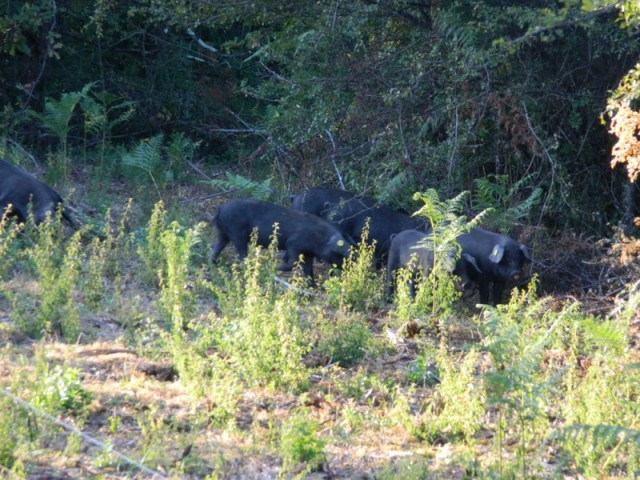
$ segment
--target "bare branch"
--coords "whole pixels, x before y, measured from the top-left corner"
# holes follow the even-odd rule
[[[327,135],[331,142],[333,148],[330,157],[336,173],[340,187],[344,190],[346,189],[344,184],[343,179],[338,167],[335,159],[336,145],[331,132],[327,129],[325,131]]]
[[[217,49],[209,45],[203,40],[190,28],[187,28],[187,33],[197,42],[199,46],[214,53],[218,53]]]

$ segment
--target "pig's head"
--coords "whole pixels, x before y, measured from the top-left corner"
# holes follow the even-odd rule
[[[347,256],[348,258],[350,247],[354,244],[352,240],[339,232],[335,232],[324,245],[322,249],[322,254],[321,258],[331,264],[334,264],[340,267]]]
[[[515,242],[510,242],[506,244],[496,244],[488,258],[495,266],[495,271],[500,278],[505,281],[512,281],[517,282],[522,281],[524,265],[531,260],[526,246]]]

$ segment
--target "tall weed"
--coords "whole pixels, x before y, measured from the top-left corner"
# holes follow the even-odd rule
[[[282,293],[279,283],[274,280],[277,270],[277,251],[275,242],[266,250],[256,246],[254,237],[248,256],[243,262],[232,267],[231,272],[225,273],[218,268],[218,274],[224,278],[222,284],[211,284],[221,309],[221,320],[218,324],[218,351],[227,361],[229,366],[236,375],[249,385],[261,385],[277,388],[302,389],[306,384],[307,373],[302,360],[310,346],[310,335],[303,327],[301,316],[301,307],[305,302],[297,288],[288,288]],[[299,284],[301,279],[293,278],[294,285]]]
[[[145,239],[142,245],[138,247],[138,254],[142,260],[145,268],[141,273],[142,278],[145,283],[156,286],[161,282],[162,268],[165,261],[165,257],[164,248],[162,242],[162,236],[167,228],[167,213],[163,202],[160,201],[155,204],[149,221],[147,226]]]
[[[368,233],[368,226],[362,231],[362,239],[356,248],[351,248],[350,255],[345,260],[340,273],[328,278],[324,283],[324,289],[327,295],[328,302],[333,306],[343,311],[351,310],[364,311],[381,306],[384,292],[382,277],[373,268],[373,263],[375,247],[367,243]]]
[[[325,442],[318,437],[319,426],[316,422],[310,419],[308,413],[303,410],[292,416],[286,420],[282,428],[280,449],[283,462],[283,476],[296,471],[297,474],[295,478],[304,478],[305,475],[319,468],[326,459],[326,455],[324,452]]]
[[[105,222],[100,235],[94,237],[88,247],[85,261],[83,265],[82,280],[82,289],[85,305],[93,309],[97,309],[112,285],[110,281],[115,280],[117,276],[123,273],[126,267],[126,263],[132,255],[133,236],[127,233],[126,224],[128,215],[133,203],[130,199],[116,227],[112,228],[111,223],[111,212],[109,208],[105,215]]]
[[[181,331],[189,327],[188,323],[191,319],[194,309],[194,297],[191,289],[188,285],[191,249],[199,240],[201,226],[191,229],[184,229],[175,221],[160,235],[160,241],[165,256],[160,277],[161,288],[160,299],[160,304],[166,318],[170,320],[173,331]]]
[[[420,435],[432,439],[437,438],[437,435],[444,435],[449,438],[461,437],[468,441],[485,424],[486,394],[485,387],[477,378],[476,371],[479,353],[473,350],[461,356],[450,354],[443,343],[437,353],[436,358],[440,381],[436,386],[433,398],[427,403],[426,413],[423,417],[425,420]]]
[[[15,248],[15,241],[22,228],[21,224],[17,223],[11,221],[8,215],[9,211],[5,211],[0,218],[0,278],[5,277],[12,267],[16,255]]]
[[[50,219],[39,225],[36,237],[36,242],[29,251],[28,255],[35,267],[39,283],[38,292],[35,330],[27,333],[38,335],[46,333],[60,335],[67,340],[75,340],[80,330],[78,304],[73,297],[79,281],[82,257],[82,231],[77,231],[67,241],[62,238],[60,215],[54,220]]]

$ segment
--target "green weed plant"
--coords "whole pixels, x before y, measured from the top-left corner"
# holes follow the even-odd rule
[[[243,262],[234,264],[229,272],[223,272],[220,267],[214,267],[213,275],[222,275],[222,282],[211,285],[221,311],[221,318],[217,325],[217,348],[225,363],[242,381],[252,386],[259,385],[276,388],[301,389],[306,385],[307,372],[302,360],[310,348],[311,339],[300,314],[306,302],[301,294],[302,279],[294,276],[291,281],[294,288],[284,288],[276,280],[278,260],[277,242],[273,242],[268,249],[257,247],[253,236],[248,256]]]
[[[35,317],[35,322],[30,322],[27,334],[38,336],[47,334],[60,336],[66,340],[75,340],[80,331],[78,304],[74,296],[79,282],[82,258],[82,230],[77,231],[69,238],[65,240],[61,225],[61,217],[59,212],[57,217],[46,221],[40,224],[35,232],[34,238],[35,242],[26,254],[34,266],[38,280],[38,290]],[[25,318],[19,313],[16,318]]]
[[[324,451],[325,443],[318,435],[319,427],[318,423],[310,419],[308,413],[303,410],[288,418],[282,427],[280,447],[280,453],[282,457],[283,466],[280,477],[285,478],[295,472],[294,478],[304,478],[307,474],[316,470],[326,461],[326,455]]]
[[[133,244],[133,235],[127,233],[126,223],[132,206],[132,202],[130,199],[115,227],[111,227],[111,209],[106,210],[105,221],[100,234],[92,238],[87,248],[86,258],[83,263],[81,285],[85,305],[96,312],[102,305],[102,301],[106,298],[110,291],[114,290],[119,276],[123,275],[128,266],[127,264],[134,255]]]
[[[345,260],[340,271],[334,271],[334,275],[325,280],[323,285],[329,304],[343,311],[367,311],[381,306],[384,293],[383,278],[373,268],[375,246],[368,243],[368,225],[363,229],[361,241],[355,248],[351,248],[350,254]]]
[[[426,411],[422,416],[422,424],[416,431],[418,438],[424,438],[432,441],[440,437],[445,437],[452,441],[458,439],[470,442],[473,436],[485,424],[486,402],[487,393],[484,386],[476,375],[476,368],[479,356],[479,351],[473,349],[462,356],[447,351],[446,345],[442,343],[435,356],[437,365],[439,383],[436,384],[433,397],[424,406]]]
[[[9,216],[9,211],[5,211],[0,218],[0,278],[4,278],[10,271],[15,262],[14,259],[17,255],[16,248],[16,239],[22,228],[20,224],[12,221]]]
[[[320,311],[313,314],[314,320],[313,331],[317,337],[317,349],[319,353],[326,355],[329,359],[329,363],[339,365],[344,368],[348,368],[356,364],[364,358],[367,354],[371,353],[374,346],[374,338],[366,319],[363,315],[357,312],[349,312],[339,311],[333,316],[328,318]]]
[[[162,242],[162,235],[166,231],[168,226],[167,213],[163,202],[159,201],[155,205],[146,229],[145,239],[138,248],[138,254],[143,262],[144,268],[141,273],[143,281],[149,285],[154,286],[158,286],[161,281],[162,267],[165,262],[165,257],[164,248]]]
[[[496,307],[484,307],[481,329],[484,335],[483,348],[489,355],[492,368],[483,375],[490,408],[496,412],[496,457],[487,466],[490,471],[501,475],[526,477],[541,474],[534,467],[544,461],[544,447],[550,443],[559,448],[560,468],[576,468],[577,472],[588,477],[604,477],[622,472],[631,476],[637,473],[636,455],[640,428],[640,410],[634,400],[640,392],[640,376],[637,369],[632,367],[628,354],[628,317],[623,314],[608,318],[599,318],[583,313],[578,303],[571,303],[559,309],[549,309],[548,299],[536,299],[534,283],[528,291],[514,292],[509,304]],[[515,445],[515,454],[512,458],[503,455],[506,443]],[[638,299],[633,293],[628,301],[634,302]]]

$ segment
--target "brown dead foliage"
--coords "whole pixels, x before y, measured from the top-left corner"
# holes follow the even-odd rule
[[[615,107],[616,111],[611,120],[610,132],[616,136],[617,140],[612,150],[612,157],[611,164],[612,168],[619,164],[625,164],[630,181],[636,181],[640,172],[640,112],[635,111],[628,105],[618,103]]]
[[[555,296],[560,299],[564,297],[572,297],[594,307],[599,304],[597,311],[604,312],[610,308],[615,297],[621,293],[640,278],[640,240],[628,237],[618,231],[612,239],[593,239],[569,231],[556,238],[546,238],[537,243],[533,260],[532,273],[537,273],[542,293]]]

